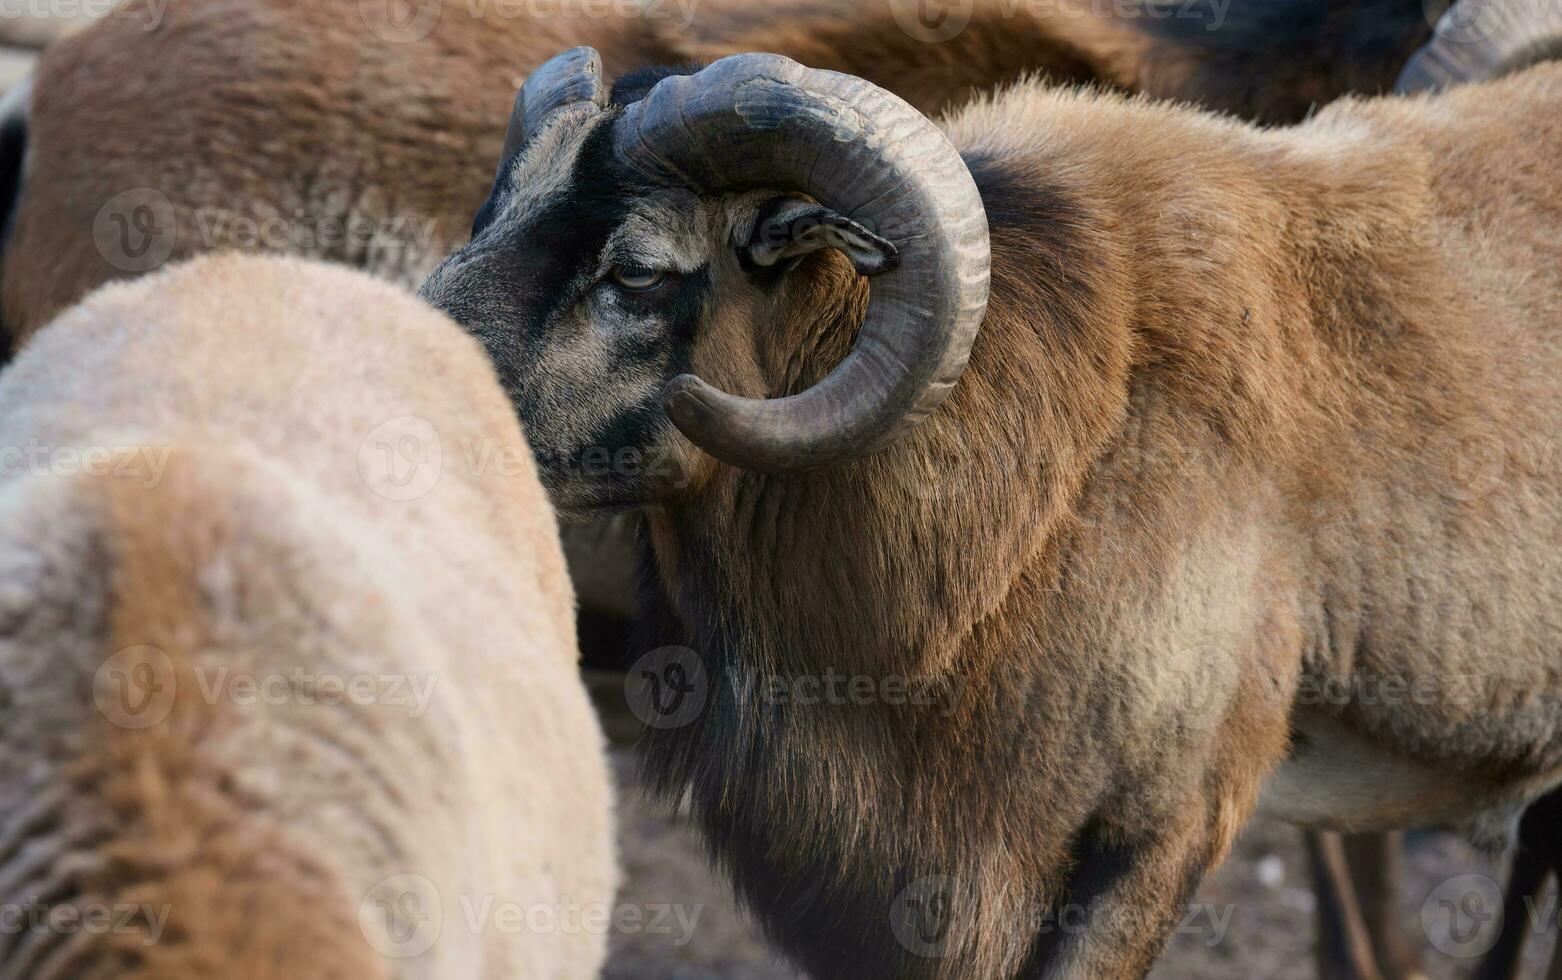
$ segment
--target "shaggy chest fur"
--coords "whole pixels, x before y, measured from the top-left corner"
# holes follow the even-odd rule
[[[856,642],[807,642],[833,631],[818,624],[766,633],[754,624],[773,621],[746,601],[726,601],[730,570],[710,554],[687,548],[658,562],[679,572],[672,597],[655,595],[667,631],[644,645],[684,644],[697,653],[705,675],[697,682],[704,709],[687,725],[650,732],[645,763],[652,783],[672,799],[688,791],[706,840],[777,943],[817,977],[1039,976],[1068,959],[1105,909],[1117,909],[1129,871],[1167,825],[1194,825],[1196,858],[1155,869],[1157,887],[1170,894],[1187,893],[1235,832],[1257,774],[1231,758],[1222,742],[1242,730],[1261,758],[1281,751],[1284,713],[1279,676],[1245,677],[1212,625],[1238,636],[1255,603],[1228,615],[1201,615],[1210,596],[1249,593],[1262,553],[1251,539],[1233,554],[1231,528],[1221,524],[1207,535],[1228,544],[1144,553],[1146,574],[1132,580],[1154,612],[1125,611],[1105,594],[1126,584],[1101,562],[1075,558],[1059,573],[1049,552],[1021,571],[1001,606],[959,639],[942,667],[931,667],[924,651],[900,650],[903,673],[881,666],[896,660],[892,638],[902,629],[864,604],[840,609],[833,634],[857,636]],[[1069,544],[1094,549],[1117,531],[1105,510],[1077,528]],[[1141,663],[1145,642],[1157,643],[1158,663]],[[1222,582],[1209,571],[1222,561],[1232,572]],[[1197,581],[1194,590],[1153,585]],[[1250,697],[1260,682],[1271,696]]]
[[[1067,840],[1037,841],[1026,825],[1037,802],[1022,697],[998,709],[1012,737],[999,743],[967,727],[973,714],[965,699],[1006,700],[998,691],[965,689],[962,677],[890,679],[854,673],[846,666],[824,666],[806,673],[757,670],[746,661],[755,652],[709,631],[686,638],[706,666],[704,712],[685,728],[652,733],[645,760],[655,783],[674,797],[687,789],[706,840],[774,941],[815,977],[896,978],[1012,975],[1033,952],[1034,931],[1019,927],[1000,934],[985,924],[1043,912],[1048,893],[1045,866],[1063,867],[1069,850]]]

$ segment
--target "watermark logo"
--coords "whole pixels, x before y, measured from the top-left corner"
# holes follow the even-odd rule
[[[93,689],[94,701],[99,712],[112,723],[126,729],[143,730],[162,723],[172,712],[177,686],[172,660],[164,650],[150,646],[133,646],[114,653],[95,671]]]
[[[1156,679],[1153,695],[1161,716],[1172,726],[1184,732],[1199,733],[1211,731],[1223,723],[1237,684],[1237,666],[1231,651],[1240,648],[1227,638],[1207,638],[1187,649],[1160,659],[1155,663]]]
[[[157,269],[169,259],[177,243],[177,228],[174,207],[168,197],[155,189],[142,187],[123,191],[110,198],[97,213],[93,225],[93,241],[100,255],[114,268],[127,273],[144,273]]]
[[[630,709],[641,722],[649,727],[664,730],[680,728],[698,718],[704,707],[709,693],[708,677],[699,656],[690,648],[673,646],[655,650],[639,658],[632,667],[625,679],[626,700]]]
[[[958,709],[965,691],[966,679],[958,674],[924,677],[896,674],[872,675],[851,673],[828,668],[819,673],[769,674],[746,674],[740,679],[734,675],[732,685],[734,694],[739,703],[770,708],[869,708],[880,707],[930,710],[945,718],[951,717]]]
[[[502,900],[492,894],[475,898],[463,894],[458,900],[465,927],[474,934],[498,934],[503,936],[640,934],[672,937],[673,947],[685,947],[692,939],[704,906],[656,903],[643,905],[623,904],[613,906],[599,902],[582,903],[565,898],[557,902],[518,902]]]
[[[1100,933],[1132,934],[1160,928],[1160,911],[1099,896],[1087,902],[1041,903],[1013,888],[981,896],[982,909],[997,921],[1011,922],[1022,934],[1078,936]],[[920,878],[899,892],[891,903],[890,924],[898,943],[911,954],[925,958],[945,958],[957,952],[966,936],[958,911],[969,899],[962,899],[957,877],[937,874]],[[1194,939],[1211,948],[1222,945],[1232,924],[1237,906],[1191,903],[1187,905],[1173,934]]]
[[[439,23],[443,5],[442,0],[359,0],[359,14],[365,26],[377,37],[389,43],[412,43],[428,37]]]
[[[700,0],[465,0],[463,6],[466,15],[479,20],[528,20],[540,23],[555,23],[567,20],[628,20],[634,18],[662,20],[685,32],[693,23]]]
[[[417,719],[427,715],[439,678],[434,674],[370,673],[323,673],[297,666],[287,672],[275,671],[256,674],[233,670],[225,664],[213,668],[197,669],[194,673],[199,694],[205,704],[228,703],[241,708],[260,706],[278,707],[289,705],[334,707],[379,705],[406,709],[408,718]]]
[[[1492,949],[1501,934],[1504,916],[1502,890],[1492,878],[1478,874],[1466,874],[1445,881],[1430,892],[1423,904],[1421,915],[1423,929],[1431,945],[1445,955],[1460,959],[1471,959],[1483,956]]]
[[[420,499],[433,491],[442,474],[444,462],[443,448],[438,432],[425,418],[405,416],[382,423],[369,433],[360,445],[358,456],[359,473],[366,485],[378,495],[394,502],[410,502]]]
[[[670,448],[650,451],[631,446],[612,447],[593,445],[568,453],[550,454],[542,459],[544,469],[568,479],[588,481],[615,480],[662,485],[677,489],[687,488],[692,475],[681,465],[676,453]]]
[[[891,904],[891,929],[900,945],[914,955],[925,958],[941,958],[948,955],[956,891],[956,879],[947,875],[931,875],[919,879],[901,891]]]
[[[1055,24],[1064,20],[1179,20],[1199,22],[1205,30],[1213,32],[1222,29],[1232,0],[983,0],[985,10],[1005,19],[1022,17]],[[926,43],[943,43],[957,38],[971,26],[976,8],[976,0],[890,0],[892,14],[900,30],[912,39]]]
[[[1467,503],[1482,499],[1502,486],[1507,476],[1507,445],[1502,436],[1491,427],[1472,420],[1464,420],[1442,427],[1428,439],[1423,455],[1429,480],[1440,494],[1452,500]]]
[[[371,948],[390,959],[409,959],[419,956],[431,949],[439,937],[443,926],[443,910],[439,892],[431,880],[421,875],[399,874],[380,880],[361,900],[358,911],[360,929]]]
[[[171,198],[154,188],[135,188],[112,196],[98,212],[93,225],[93,240],[101,256],[116,269],[128,273],[151,272],[166,263],[182,241],[187,252],[232,248],[245,251],[264,250],[338,258],[374,266],[415,264],[440,251],[435,221],[410,215],[317,214],[298,207],[289,214],[277,212],[248,213],[226,208],[192,208],[181,228]]]
[[[943,43],[958,37],[968,28],[974,16],[975,0],[891,0],[891,12],[898,26],[909,37],[923,43]]]
[[[557,901],[519,902],[493,894],[456,894],[446,916],[445,897],[434,882],[421,874],[401,873],[382,879],[363,896],[358,907],[359,928],[372,949],[391,959],[413,959],[430,951],[447,929],[477,935],[518,936],[639,934],[671,937],[674,947],[686,946],[692,939],[705,906],[657,903],[640,905],[577,901],[563,895]]]
[[[1502,3],[1491,0],[1459,0],[1450,5],[1448,0],[1423,0],[1423,9],[1428,23],[1432,24],[1437,35],[1446,41],[1458,44],[1478,43],[1489,39],[1501,25],[1503,20]],[[1550,0],[1536,0],[1536,8]]]

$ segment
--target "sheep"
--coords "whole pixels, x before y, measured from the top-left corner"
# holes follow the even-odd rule
[[[49,317],[108,280],[208,249],[259,246],[355,265],[414,289],[438,259],[461,241],[493,177],[484,161],[496,154],[513,83],[552,52],[587,35],[618,67],[677,58],[648,19],[614,6],[607,17],[592,16],[598,5],[561,0],[551,16],[511,16],[503,4],[485,5],[480,16],[456,6],[427,21],[381,22],[373,2],[302,0],[257,4],[244,0],[172,0],[156,9],[135,2],[45,52],[30,94],[9,116],[10,143],[0,128],[0,164],[29,157],[18,200],[5,202],[12,223],[3,261],[3,323],[18,345]],[[630,615],[630,592],[621,584],[632,561],[622,535],[573,532],[568,543],[587,619]]]
[[[1562,782],[1561,572],[1562,492],[1541,439],[1562,429],[1559,226],[1548,175],[1562,138],[1547,112],[1562,98],[1562,66],[1431,97],[1342,101],[1291,129],[1266,130],[1180,106],[1023,83],[936,124],[874,85],[763,54],[726,59],[692,75],[671,68],[602,88],[590,52],[567,53],[527,83],[571,95],[547,118],[511,118],[513,147],[467,245],[435,269],[422,294],[484,342],[528,432],[546,488],[565,519],[637,507],[647,520],[646,664],[672,720],[647,732],[646,778],[669,798],[687,797],[712,850],[779,945],[814,976],[1142,978],[1181,917],[1183,903],[1253,812],[1340,832],[1450,824],[1491,845],[1504,837],[1521,807]],[[634,473],[584,465],[599,457],[635,458]]]
[[[587,17],[588,7],[562,0],[554,17],[508,16],[501,5],[484,5],[480,15],[429,5],[406,23],[389,19],[390,6],[346,0],[251,3],[246,0],[172,0],[154,5],[137,0],[46,50],[35,74],[27,117],[28,162],[4,262],[4,317],[18,341],[102,282],[201,250],[266,243],[273,249],[340,261],[413,286],[463,234],[491,179],[491,170],[473,164],[499,152],[493,120],[509,110],[507,90],[548,55],[585,34],[618,66],[677,57],[638,16]],[[142,220],[103,228],[103,209]]]
[[[293,259],[210,256],[98,292],[39,333],[0,379],[0,536],[0,788],[0,904],[13,913],[0,933],[0,977],[43,979],[594,977],[604,957],[603,930],[566,923],[567,909],[609,909],[615,887],[609,780],[602,735],[577,674],[569,587],[552,517],[519,429],[481,351],[454,326],[403,291],[350,270]],[[508,907],[524,922],[553,934],[518,934]]]

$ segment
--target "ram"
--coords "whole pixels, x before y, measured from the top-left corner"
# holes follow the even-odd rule
[[[713,850],[783,949],[819,977],[1142,977],[1180,918],[1184,901],[1256,809],[1314,828],[1364,830],[1447,823],[1490,843],[1508,833],[1519,809],[1562,781],[1562,605],[1554,543],[1562,534],[1562,490],[1546,440],[1562,429],[1562,287],[1554,258],[1562,241],[1545,164],[1562,150],[1562,67],[1435,96],[1342,102],[1291,129],[1264,130],[1178,106],[1022,83],[937,125],[874,85],[762,54],[725,59],[695,74],[648,72],[603,90],[590,51],[569,52],[532,75],[525,103],[571,92],[547,118],[512,117],[512,146],[469,244],[436,269],[423,294],[484,341],[527,429],[552,498],[566,517],[637,507],[648,517],[656,654],[668,718],[647,736],[649,780],[672,796],[687,791]],[[592,471],[579,461],[606,452],[655,461],[630,473]]]
[[[577,674],[570,591],[551,511],[529,464],[525,441],[481,351],[453,325],[404,292],[348,270],[293,260],[217,256],[99,292],[42,331],[0,380],[5,475],[0,483],[0,693],[5,705],[0,737],[0,899],[10,913],[0,944],[5,976],[48,979],[595,977],[606,936],[562,924],[569,908],[609,908],[614,888],[609,779],[601,734]],[[458,463],[469,439],[519,462],[481,472]],[[558,931],[515,933],[507,907]]]

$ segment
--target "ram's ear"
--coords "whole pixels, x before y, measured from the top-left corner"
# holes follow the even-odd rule
[[[860,274],[871,277],[896,268],[900,260],[897,246],[858,223],[822,205],[797,198],[781,197],[772,200],[761,208],[749,239],[742,247],[747,259],[757,267],[770,268],[793,262],[809,254],[824,249],[837,249],[849,259]]]

